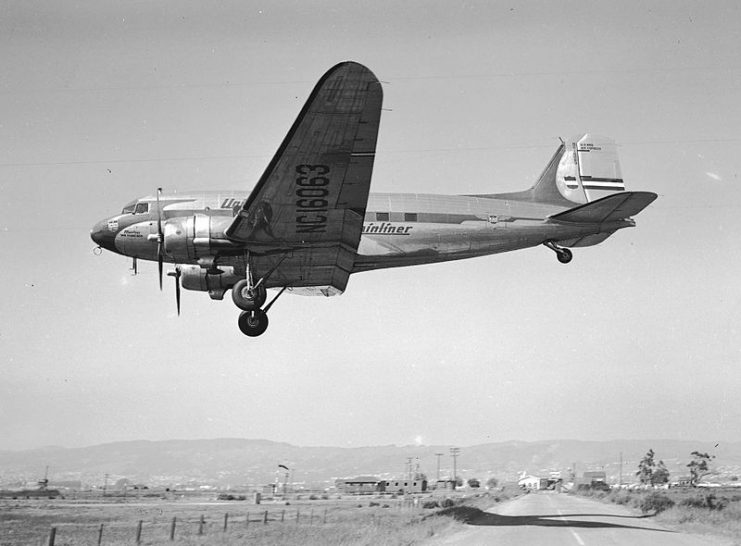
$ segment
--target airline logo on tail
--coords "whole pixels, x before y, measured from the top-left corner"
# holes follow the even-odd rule
[[[571,148],[565,151],[559,163],[556,180],[557,186],[561,194],[567,199],[576,203],[584,204],[617,192],[626,191],[620,168],[616,145],[613,140],[605,137],[587,134],[571,144]]]

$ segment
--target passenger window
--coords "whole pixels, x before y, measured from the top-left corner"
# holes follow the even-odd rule
[[[376,221],[389,221],[389,213],[385,213],[377,212],[376,215]]]
[[[135,206],[134,214],[140,214],[147,213],[149,209],[149,204],[147,203],[137,203],[136,208]]]
[[[416,222],[418,221],[417,214],[418,213],[404,213],[404,221],[409,222]]]

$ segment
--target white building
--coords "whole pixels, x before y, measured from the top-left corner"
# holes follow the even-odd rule
[[[518,480],[518,486],[525,489],[532,490],[539,490],[541,487],[541,485],[544,480],[538,477],[530,475],[526,475]]]

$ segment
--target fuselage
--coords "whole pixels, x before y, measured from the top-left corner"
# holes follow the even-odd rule
[[[590,237],[632,225],[625,221],[609,225],[566,225],[547,222],[549,216],[569,209],[563,206],[512,199],[510,194],[488,195],[445,195],[390,193],[371,193],[368,200],[361,237],[352,272],[384,268],[432,263],[492,254],[540,245],[546,241],[588,241]],[[246,199],[244,191],[206,191],[162,196],[159,201],[164,229],[165,261],[181,264],[200,264],[207,255],[218,255],[220,263],[225,264],[242,259],[244,248],[229,241],[223,234]],[[157,197],[148,196],[128,204],[120,214],[100,222],[93,228],[91,236],[101,246],[116,253],[145,260],[157,261]]]

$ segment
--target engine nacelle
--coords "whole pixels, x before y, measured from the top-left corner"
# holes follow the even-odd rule
[[[231,223],[233,219],[229,217],[215,216],[197,214],[191,217],[169,219],[164,224],[164,247],[165,253],[179,263],[191,263],[203,258],[213,257],[220,250],[234,248],[235,245],[225,238],[224,231]]]
[[[224,272],[220,274],[212,274],[206,269],[196,265],[180,265],[182,287],[189,290],[198,291],[219,292],[223,293],[244,277],[236,274],[233,267],[229,266],[219,266],[219,269]]]

